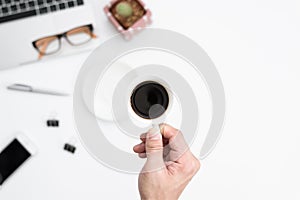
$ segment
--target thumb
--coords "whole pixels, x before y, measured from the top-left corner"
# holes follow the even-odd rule
[[[150,129],[146,135],[146,140],[145,145],[147,157],[147,160],[143,170],[150,171],[154,171],[162,168],[165,167],[165,166],[163,158],[163,146],[162,135],[160,131],[160,129],[158,125],[157,125]]]

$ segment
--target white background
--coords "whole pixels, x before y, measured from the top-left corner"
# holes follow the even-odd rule
[[[178,1],[165,0],[163,1],[153,0],[146,3],[153,12],[153,27],[170,29],[187,35],[203,47],[215,63],[224,83],[227,100],[226,122],[222,137],[213,153],[202,162],[202,168],[183,193],[181,199],[300,199],[300,130],[299,126],[300,116],[300,55],[300,2],[296,0],[226,0],[196,1],[192,0]],[[1,128],[0,141],[3,142],[18,130],[26,133],[38,147],[39,153],[18,171],[0,190],[0,199],[6,200],[25,199],[39,200],[46,199],[138,199],[137,176],[118,173],[99,164],[91,157],[79,143],[75,144],[79,147],[74,155],[62,150],[63,144],[76,135],[72,114],[72,97],[63,98],[7,91],[5,87],[10,83],[19,82],[42,87],[57,88],[71,93],[81,64],[88,54],[70,56],[0,72],[0,120]],[[96,2],[96,9],[101,42],[116,32],[107,20],[101,9],[108,1]],[[62,124],[58,129],[45,127],[45,120],[55,112]]]

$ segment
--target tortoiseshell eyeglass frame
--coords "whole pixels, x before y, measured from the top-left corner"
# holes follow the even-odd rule
[[[65,38],[68,43],[73,46],[79,46],[85,44],[91,40],[92,39],[97,37],[93,32],[94,28],[93,28],[92,24],[88,24],[90,25],[86,25],[74,28],[70,30],[63,33],[45,37],[38,39],[32,42],[33,47],[39,52],[39,59],[40,59],[45,55],[49,55],[57,53],[61,48],[61,38]],[[88,28],[87,31],[89,32],[86,32],[90,35],[90,39],[84,42],[77,44],[73,43],[68,37],[68,33],[69,34],[77,30],[80,31],[85,31],[84,28]],[[38,46],[38,42],[43,40],[47,40],[47,38],[52,39],[50,42],[56,39],[58,40],[59,44],[58,48],[54,51],[49,53],[46,53],[42,51],[41,50]]]

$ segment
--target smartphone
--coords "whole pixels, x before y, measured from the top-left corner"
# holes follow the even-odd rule
[[[7,180],[7,179],[11,177],[14,172],[18,169],[37,152],[36,147],[29,140],[24,134],[18,134],[13,137],[13,138],[9,143],[2,148],[0,155],[0,188]]]

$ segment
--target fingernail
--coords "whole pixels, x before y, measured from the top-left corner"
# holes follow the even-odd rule
[[[159,126],[155,125],[153,125],[153,127],[147,132],[150,134],[155,134],[160,133],[160,131]]]
[[[161,136],[160,129],[159,130],[158,126],[153,125],[153,128],[150,129],[147,135],[148,139],[153,140],[161,140],[162,138],[162,134]]]
[[[162,138],[161,134],[158,132],[154,133],[148,133],[147,136],[148,134],[148,139],[153,140],[161,140]]]

